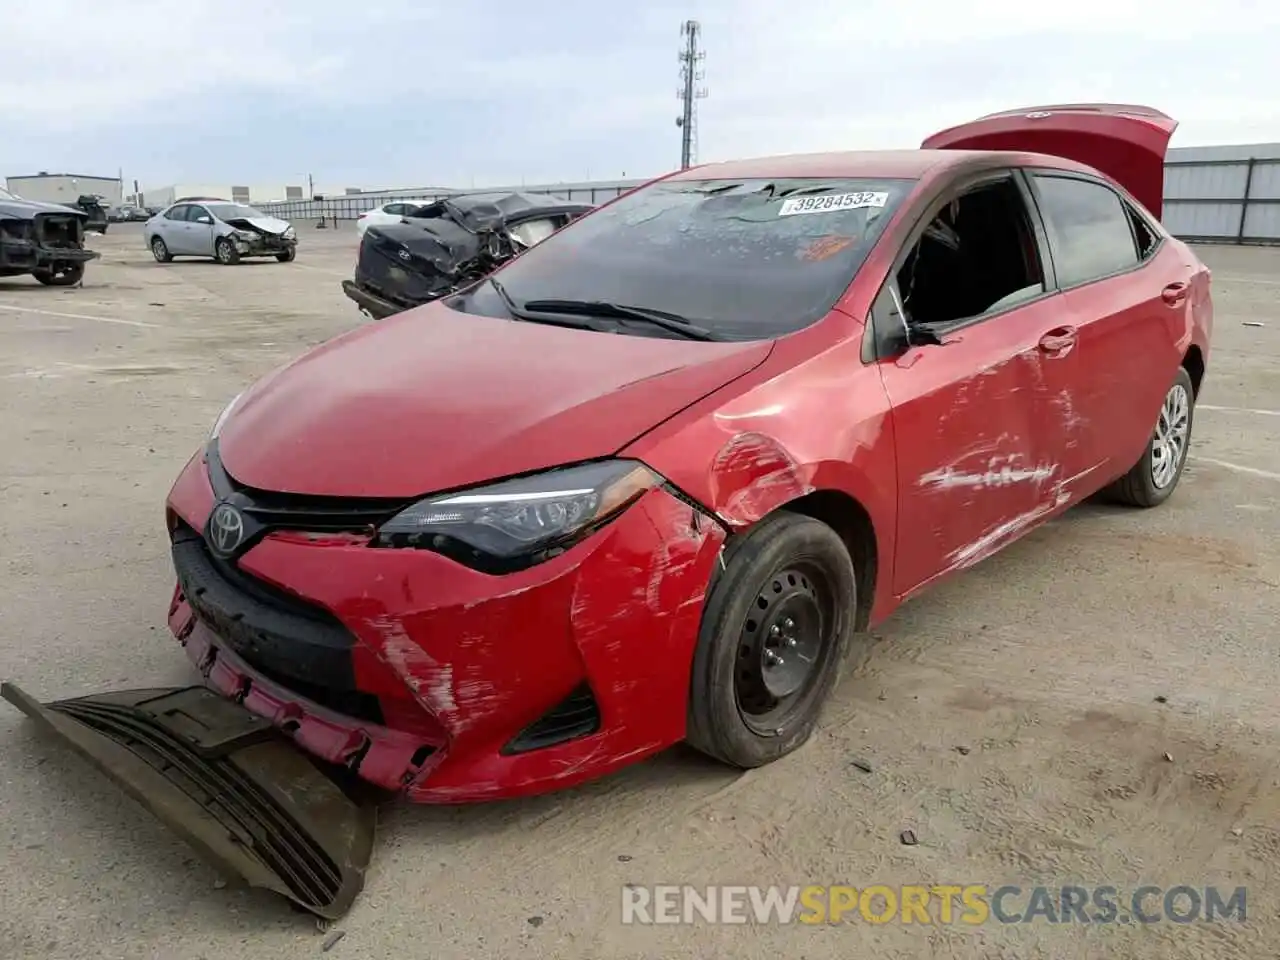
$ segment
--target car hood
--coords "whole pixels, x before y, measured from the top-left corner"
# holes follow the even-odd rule
[[[38,214],[51,213],[73,214],[87,220],[87,215],[83,210],[56,204],[22,200],[7,200],[0,200],[0,216],[25,219],[31,218]]]
[[[236,480],[255,489],[343,497],[411,497],[612,454],[672,415],[757,366],[768,356],[773,342],[712,343],[600,333],[469,315],[435,302],[362,327],[322,345],[265,378],[245,393],[220,430],[219,447],[223,465]]]
[[[290,222],[271,217],[256,217],[254,218],[234,218],[224,221],[231,226],[242,229],[246,227],[253,228],[263,232],[274,234],[281,234],[290,227]]]
[[[938,132],[924,141],[922,149],[955,149],[1029,152],[1066,158],[1091,167],[1113,179],[1159,219],[1162,214],[1165,162],[1168,144],[1178,124],[1168,115],[1149,107],[1125,104],[1068,104],[1023,108],[1002,112]]]

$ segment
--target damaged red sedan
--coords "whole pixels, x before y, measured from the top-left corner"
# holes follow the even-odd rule
[[[651,182],[569,225],[465,292],[351,331],[268,376],[232,402],[174,485],[166,510],[178,582],[169,623],[211,686],[291,736],[302,748],[421,803],[475,801],[547,791],[599,776],[684,740],[729,765],[754,768],[794,751],[811,733],[855,635],[923,588],[983,558],[1099,490],[1140,508],[1158,505],[1175,489],[1186,459],[1194,406],[1208,358],[1212,320],[1208,269],[1160,224],[1164,153],[1175,122],[1146,107],[1075,105],[1010,112],[940,133],[921,150],[794,156],[704,165]]]

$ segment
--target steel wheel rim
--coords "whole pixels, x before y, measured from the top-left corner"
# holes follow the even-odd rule
[[[745,725],[758,735],[777,736],[794,717],[803,712],[827,669],[835,643],[834,633],[838,621],[833,604],[834,593],[827,576],[813,563],[795,563],[771,576],[758,592],[740,630],[734,666],[734,692],[736,708]]]
[[[1169,486],[1177,474],[1185,455],[1189,430],[1191,404],[1188,392],[1183,384],[1179,383],[1170,388],[1162,405],[1152,440],[1150,472],[1153,484],[1159,490]]]

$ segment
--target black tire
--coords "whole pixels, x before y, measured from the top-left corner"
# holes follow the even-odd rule
[[[1187,369],[1180,367],[1162,405],[1157,421],[1142,456],[1126,475],[1113,483],[1105,492],[1109,499],[1125,505],[1141,508],[1155,507],[1168,499],[1176,488],[1184,470],[1192,435],[1195,403],[1195,391]],[[1171,415],[1174,437],[1179,423],[1186,421],[1179,442],[1173,446],[1161,442],[1162,434]],[[1165,464],[1165,458],[1177,457],[1171,471]],[[1179,394],[1183,405],[1179,409]]]
[[[760,767],[796,750],[807,741],[838,678],[850,644],[857,603],[856,574],[848,549],[832,528],[812,518],[780,511],[729,545],[710,590],[692,666],[686,739],[691,746],[723,763],[740,768]],[[788,667],[785,650],[799,652],[808,649],[812,657],[795,656]],[[768,666],[770,650],[776,663]],[[790,631],[792,646],[785,645]],[[797,671],[806,673],[798,682]]]
[[[276,259],[280,262],[292,262],[296,257],[296,248],[291,247],[286,251],[276,255]]]
[[[173,256],[169,251],[166,244],[161,237],[155,236],[151,240],[149,245],[156,261],[162,263],[167,263],[173,261]]]
[[[226,237],[217,238],[215,245],[215,258],[218,263],[225,265],[234,265],[240,263],[240,255],[234,244]]]
[[[74,286],[82,281],[85,271],[85,265],[82,261],[63,265],[57,269],[37,269],[31,274],[42,284],[48,286]]]

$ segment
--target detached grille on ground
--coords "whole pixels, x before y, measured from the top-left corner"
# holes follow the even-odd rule
[[[130,750],[154,768],[161,771],[232,833],[248,838],[250,847],[271,871],[283,879],[299,902],[314,909],[334,902],[343,883],[339,867],[268,794],[225,759],[203,759],[179,739],[130,708],[90,701],[68,701],[51,706]]]
[[[280,893],[305,909],[332,920],[344,914],[362,888],[373,844],[377,806],[350,798],[333,777],[271,728],[270,723],[203,687],[119,691],[42,704],[10,683],[0,684],[0,695],[78,752],[187,841],[228,877],[239,876],[251,885]]]

